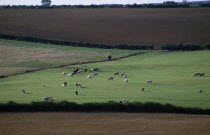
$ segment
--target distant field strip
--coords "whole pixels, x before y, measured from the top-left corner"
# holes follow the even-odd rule
[[[7,75],[28,70],[40,69],[41,68],[53,67],[61,65],[68,64],[78,63],[97,60],[103,60],[107,59],[108,55],[110,55],[114,58],[116,58],[132,54],[133,53],[139,52],[141,51],[129,50],[107,49],[98,49],[88,48],[74,47],[64,46],[45,44],[32,43],[28,42],[14,41],[0,39],[0,75]]]
[[[2,33],[14,35],[19,35],[37,37],[56,40],[64,40],[89,43],[99,43],[110,45],[122,44],[133,45],[154,45],[155,48],[159,48],[160,45],[165,44],[191,43],[194,44],[201,45],[210,43],[209,32],[210,34],[210,8],[151,8],[140,8],[136,9],[120,8],[79,9],[25,9],[24,10],[18,9],[8,9],[0,10],[0,29]]]

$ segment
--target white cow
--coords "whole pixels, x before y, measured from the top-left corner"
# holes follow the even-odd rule
[[[87,76],[87,79],[92,79],[92,75],[88,75],[90,76]]]
[[[65,82],[60,86],[63,88],[67,86],[67,82]]]
[[[128,82],[128,79],[124,79],[124,82]]]
[[[68,75],[70,77],[71,76],[72,78],[75,73],[72,73]]]
[[[84,70],[80,70],[76,73],[80,73],[85,71]]]
[[[124,73],[122,76],[122,78],[126,78],[127,77]]]
[[[62,76],[67,74],[64,72],[63,71],[61,75],[62,75]]]
[[[97,68],[90,69],[90,72],[94,71],[98,71],[98,68]]]

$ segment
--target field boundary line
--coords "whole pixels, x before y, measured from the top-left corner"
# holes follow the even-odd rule
[[[29,73],[42,70],[48,69],[59,68],[67,66],[77,65],[80,64],[80,65],[85,64],[96,63],[101,62],[114,61],[119,60],[121,59],[130,57],[139,55],[152,52],[154,51],[148,51],[146,52],[140,52],[134,53],[127,55],[116,58],[114,58],[110,60],[106,59],[108,60],[97,60],[93,61],[79,62],[72,63],[59,65],[59,66],[52,67],[48,67],[40,68],[32,70],[27,70],[22,72],[6,75],[1,75],[0,78],[3,78],[13,76],[22,74]],[[162,50],[161,52],[163,52]]]
[[[154,49],[153,45],[135,45],[121,44],[109,45],[111,44],[94,43],[84,42],[80,42],[64,40],[57,40],[49,39],[38,37],[29,36],[25,35],[14,35],[2,33],[0,31],[0,39],[14,40],[19,41],[32,42],[36,43],[40,43],[56,45],[70,46],[77,47],[97,48],[110,49],[114,49],[131,50],[154,50]]]

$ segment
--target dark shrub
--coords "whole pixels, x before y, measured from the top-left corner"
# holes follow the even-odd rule
[[[206,49],[210,50],[210,44],[206,44],[205,46],[205,50]]]
[[[108,60],[111,60],[112,58],[112,56],[110,54],[108,57]]]

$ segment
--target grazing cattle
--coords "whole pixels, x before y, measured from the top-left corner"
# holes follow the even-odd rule
[[[74,74],[76,74],[79,70],[78,66],[76,69],[76,70],[73,71]]]
[[[43,101],[53,101],[53,98],[51,97],[43,97]]]
[[[79,88],[79,85],[77,84],[74,85],[78,88]]]
[[[66,87],[67,86],[67,82],[65,82],[62,84],[62,88]]]
[[[202,93],[204,91],[200,90],[199,89],[199,93]]]
[[[88,75],[90,76],[87,76],[87,79],[92,79],[92,75]]]
[[[128,79],[124,79],[124,82],[128,82]]]
[[[75,73],[74,72],[68,75],[69,76],[73,77]]]
[[[122,103],[126,103],[127,101],[124,99],[121,100]]]
[[[147,83],[152,83],[152,80],[147,80],[146,84]]]
[[[200,73],[195,73],[194,76],[200,76]]]
[[[128,101],[124,99],[123,99],[119,102],[124,104],[129,103],[133,101]]]
[[[75,94],[78,95],[78,91],[75,91]]]
[[[22,90],[22,93],[25,94],[26,93],[25,90]]]
[[[121,75],[122,78],[126,78],[127,77],[123,72]]]
[[[119,72],[115,72],[114,75],[115,77],[115,75],[119,75]]]
[[[107,102],[110,104],[117,103],[113,100],[111,100]]]
[[[85,72],[84,71],[84,70],[78,70],[77,73]]]
[[[144,91],[144,88],[142,88],[142,91]]]
[[[120,77],[125,78],[127,77],[127,76],[125,74]]]
[[[107,80],[113,80],[114,78],[115,77],[111,77]]]
[[[87,72],[88,69],[84,69],[84,72]]]
[[[94,71],[98,71],[98,68],[93,68],[95,69],[90,69],[90,72]]]
[[[203,73],[197,72],[199,73],[195,73],[194,76],[205,76],[205,74]]]
[[[74,85],[78,88],[81,88],[81,84],[76,84]]]
[[[60,86],[63,88],[66,86],[63,84]]]
[[[43,87],[46,87],[45,83],[44,85],[43,83]]]
[[[98,74],[98,73],[94,73],[93,76],[99,75]]]
[[[200,73],[200,76],[205,76],[205,74],[204,73]]]
[[[62,76],[67,74],[64,72],[63,71],[61,75],[62,75]]]

